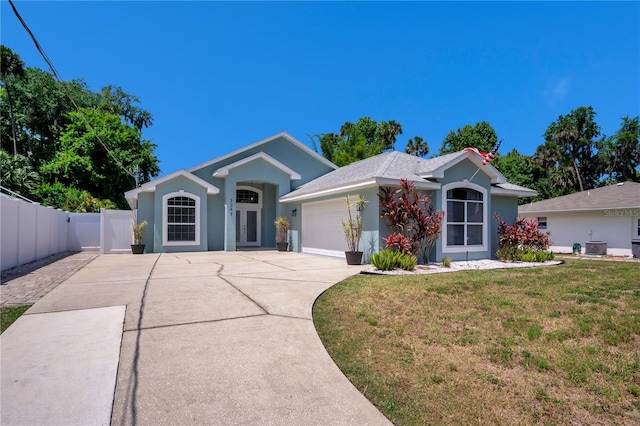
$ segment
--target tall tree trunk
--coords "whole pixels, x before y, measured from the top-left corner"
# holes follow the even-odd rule
[[[582,192],[584,190],[580,173],[576,162],[575,157],[573,161],[579,184],[580,190]]]
[[[7,95],[7,99],[9,108],[11,125],[12,129],[13,143],[13,151],[14,155],[17,155],[17,141],[15,127],[15,121],[12,103],[10,93],[9,84],[5,77],[4,85],[5,83],[5,90]]]

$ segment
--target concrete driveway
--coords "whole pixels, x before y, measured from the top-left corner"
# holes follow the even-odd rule
[[[329,357],[316,334],[311,315],[313,302],[325,289],[363,268],[347,266],[343,260],[302,254],[265,251],[225,253],[221,252],[100,256],[65,281],[37,303],[2,335],[2,424],[75,424],[156,425],[197,424],[367,425],[390,424],[348,381]],[[47,343],[34,354],[32,348],[39,340]],[[60,366],[43,372],[43,365]]]

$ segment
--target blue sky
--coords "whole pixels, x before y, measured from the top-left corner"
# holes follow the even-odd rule
[[[397,120],[405,130],[396,143],[396,150],[404,150],[407,139],[419,135],[429,142],[430,155],[437,152],[448,131],[487,120],[505,140],[500,151],[504,153],[514,148],[529,156],[543,140],[541,135],[552,121],[580,106],[594,106],[598,123],[607,136],[617,132],[622,117],[640,115],[640,2],[235,2],[15,1],[16,6],[64,80],[83,78],[95,92],[105,85],[117,85],[141,98],[141,106],[154,114],[154,125],[143,133],[156,144],[162,175],[192,166],[284,130],[310,146],[309,134],[337,132],[342,124],[366,115],[376,120]],[[48,69],[5,0],[1,0],[1,42],[19,54],[27,65]]]

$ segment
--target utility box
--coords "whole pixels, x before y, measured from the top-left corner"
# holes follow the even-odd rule
[[[633,240],[632,241],[632,252],[633,258],[637,258],[640,259],[640,239],[635,239]]]
[[[591,241],[586,243],[585,254],[590,255],[601,255],[606,256],[607,252],[607,243],[600,241]]]

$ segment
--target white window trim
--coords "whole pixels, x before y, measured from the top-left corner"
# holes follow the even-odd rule
[[[443,208],[446,212],[447,204],[447,190],[462,188],[475,190],[483,194],[483,218],[482,245],[475,245],[471,246],[463,245],[447,246],[447,217],[445,214],[444,224],[442,234],[442,253],[449,253],[472,252],[480,252],[488,250],[488,209],[488,192],[485,187],[466,181],[460,182],[453,182],[442,186],[441,193],[441,199]]]
[[[163,246],[196,246],[200,245],[200,197],[190,193],[185,192],[184,190],[180,190],[180,191],[167,194],[162,197],[163,220],[162,224],[163,228],[162,232]],[[177,196],[193,199],[195,202],[195,241],[168,241],[168,200]]]
[[[258,203],[242,203],[238,202],[236,198],[235,199],[236,193],[234,193],[234,197],[235,201],[236,204],[240,204],[244,206],[254,206],[260,209],[262,208],[263,200],[263,191],[260,189],[251,186],[237,185],[236,187],[236,191],[241,190],[247,190],[258,193]]]
[[[548,217],[546,216],[541,216],[536,219],[538,225],[538,229],[545,230],[548,228]],[[545,219],[543,220],[541,222],[541,219]]]
[[[262,220],[263,192],[262,190],[252,186],[242,185],[236,185],[236,191],[241,190],[246,190],[254,192],[258,194],[258,203],[246,203],[238,202],[237,196],[235,200],[236,209],[235,214],[237,215],[242,214],[246,215],[247,211],[257,211],[257,223],[256,225],[257,239],[256,243],[248,244],[244,247],[260,247],[262,244],[262,233],[261,224]],[[235,240],[237,245],[242,243],[242,241]],[[236,197],[237,191],[234,195]]]

